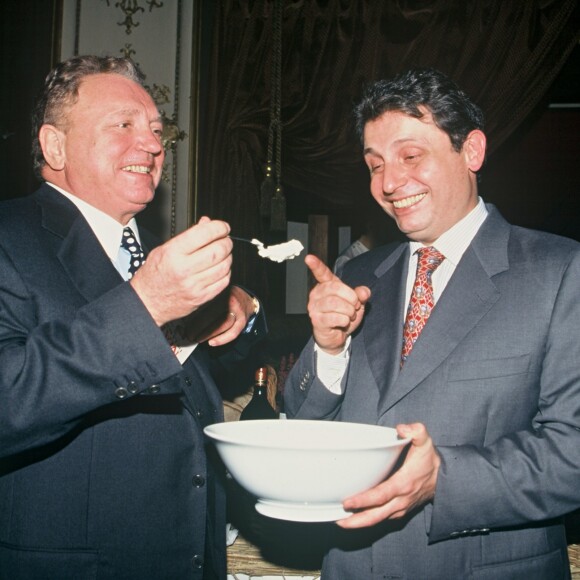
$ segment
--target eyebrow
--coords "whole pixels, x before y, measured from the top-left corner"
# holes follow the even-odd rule
[[[416,143],[418,147],[421,145],[422,141],[416,138],[412,137],[407,137],[398,139],[389,145],[396,145],[398,146],[408,144],[409,142]],[[366,147],[363,151],[363,155],[372,154],[381,155],[375,151],[373,147]]]
[[[141,114],[141,109],[121,109],[112,112],[107,116],[129,116],[133,117]],[[158,122],[163,124],[163,119],[162,114],[158,112],[158,116],[150,120],[150,123]]]

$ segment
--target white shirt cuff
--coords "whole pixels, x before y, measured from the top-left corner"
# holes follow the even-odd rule
[[[316,373],[323,386],[333,393],[338,395],[342,394],[341,383],[347,368],[350,352],[351,337],[349,336],[346,341],[344,349],[339,353],[335,355],[328,354],[319,348],[315,343],[314,348],[316,355]]]

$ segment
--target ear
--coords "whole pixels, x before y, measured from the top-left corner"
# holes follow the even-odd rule
[[[66,136],[61,130],[54,126],[49,124],[45,124],[41,126],[39,133],[39,140],[45,160],[51,169],[58,171],[64,169],[66,160],[65,147]]]
[[[483,164],[485,158],[486,146],[486,138],[484,133],[480,130],[473,130],[468,135],[463,145],[463,150],[468,168],[475,172],[479,170]]]

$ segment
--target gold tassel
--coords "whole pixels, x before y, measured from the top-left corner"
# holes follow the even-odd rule
[[[283,187],[279,184],[276,188],[274,197],[271,198],[271,212],[270,229],[273,231],[285,231],[287,226],[286,221],[286,200],[283,193]]]

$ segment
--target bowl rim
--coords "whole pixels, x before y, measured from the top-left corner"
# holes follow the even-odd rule
[[[400,438],[396,433],[396,428],[381,425],[343,421],[330,421],[310,419],[268,419],[264,420],[252,420],[214,423],[204,427],[204,433],[215,442],[226,443],[231,445],[257,448],[293,450],[318,452],[319,451],[356,451],[395,448],[406,445],[412,440],[408,438]],[[303,444],[298,444],[291,440],[282,446],[277,442],[267,440],[251,443],[236,440],[224,433],[214,432],[222,426],[226,429],[232,424],[249,425],[254,423],[267,424],[290,423],[311,424],[313,423],[331,425],[341,424],[356,428],[361,427],[370,430],[385,430],[398,438],[381,443],[381,442],[371,445],[366,445],[362,448],[354,442],[352,446],[347,444],[343,441],[334,445],[332,441],[328,442],[323,446],[314,447]]]

